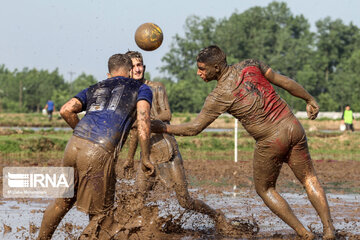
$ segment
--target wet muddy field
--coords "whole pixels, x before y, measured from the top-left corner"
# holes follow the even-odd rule
[[[259,232],[251,239],[295,239],[295,232],[272,213],[257,195],[254,189],[252,178],[252,161],[244,161],[236,163],[229,161],[211,161],[207,160],[195,161],[185,161],[184,164],[186,169],[192,196],[203,200],[214,208],[223,210],[228,218],[233,218],[243,221],[256,221],[259,226]],[[352,161],[317,160],[314,164],[320,180],[326,191],[334,224],[337,230],[338,239],[360,239],[360,161]],[[149,198],[148,205],[155,205],[159,207],[158,217],[171,216],[172,221],[178,225],[176,229],[172,227],[173,232],[168,231],[163,239],[245,239],[217,235],[214,229],[214,223],[209,217],[191,212],[187,212],[179,206],[173,193],[168,191],[160,184]],[[0,201],[0,239],[36,239],[43,213],[50,200],[46,199],[2,199]],[[310,229],[321,239],[322,228],[319,218],[310,204],[302,188],[286,165],[284,165],[277,186],[283,197],[287,200],[302,223]],[[55,233],[53,239],[76,239],[88,223],[87,216],[73,208],[64,218]],[[126,193],[124,185],[131,187],[132,180],[121,180],[121,172],[119,170],[118,193]],[[136,239],[135,235],[130,239]]]

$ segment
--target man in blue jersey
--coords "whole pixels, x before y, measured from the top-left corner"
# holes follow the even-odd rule
[[[55,106],[53,101],[52,100],[48,100],[44,108],[45,109],[46,109],[48,116],[49,121],[53,120],[52,119],[52,115],[55,110]]]
[[[149,159],[150,113],[150,107],[152,103],[152,93],[149,87],[141,82],[130,79],[131,75],[132,63],[130,58],[123,54],[115,54],[108,60],[108,78],[80,92],[66,103],[60,110],[60,114],[74,131],[66,147],[62,165],[74,168],[75,176],[75,192],[73,198],[59,198],[49,205],[44,214],[38,239],[50,239],[56,228],[63,217],[75,204],[79,210],[89,214],[90,221],[89,226],[104,220],[107,211],[112,208],[114,202],[115,184],[116,180],[115,169],[117,154],[121,149],[133,123],[137,120],[139,137],[142,153],[142,170],[150,175],[154,172],[154,168]],[[85,115],[80,121],[77,114],[82,111],[86,111]]]

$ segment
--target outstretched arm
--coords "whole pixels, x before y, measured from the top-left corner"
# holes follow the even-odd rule
[[[316,118],[318,114],[319,110],[319,106],[313,96],[312,96],[299,84],[295,81],[283,75],[279,74],[275,72],[271,69],[270,69],[265,73],[265,77],[272,83],[286,90],[292,95],[296,97],[301,98],[305,100],[307,104],[306,108],[308,116],[308,118],[312,120]]]
[[[226,111],[228,107],[228,105],[215,100],[214,96],[209,95],[206,100],[203,108],[197,117],[192,121],[188,123],[177,125],[169,125],[164,123],[160,121],[152,121],[151,130],[158,133],[163,133],[163,132],[181,136],[193,136],[198,134],[215,120],[218,116]]]
[[[143,171],[147,173],[148,175],[152,175],[154,171],[154,167],[152,163],[151,163],[149,159],[150,151],[150,104],[145,100],[141,100],[137,102],[137,111],[138,133],[138,138],[139,140],[142,153],[141,157],[142,161],[142,167]]]
[[[80,120],[77,114],[82,111],[82,103],[76,98],[72,98],[61,107],[60,112],[61,117],[65,120],[72,129],[74,129]]]

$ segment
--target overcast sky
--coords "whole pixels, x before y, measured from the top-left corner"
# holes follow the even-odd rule
[[[107,72],[107,60],[113,53],[125,53],[128,49],[141,51],[144,56],[144,60],[152,77],[161,75],[157,68],[162,65],[161,59],[168,50],[175,34],[183,35],[185,19],[192,14],[202,17],[212,16],[217,19],[228,17],[236,11],[240,13],[254,6],[267,6],[272,0],[183,0],[179,1],[163,0],[138,0],[134,1],[112,0],[1,0],[0,11],[0,62],[12,71],[16,68],[21,70],[25,67],[54,71],[57,67],[66,80],[74,80],[80,73],[92,74],[99,80],[104,79]],[[297,15],[302,14],[311,22],[313,32],[315,22],[328,16],[334,19],[341,18],[346,25],[351,22],[360,27],[360,0],[287,0],[287,4],[293,14]],[[160,48],[151,52],[144,52],[135,45],[134,34],[137,27],[144,22],[152,22],[161,27],[164,33],[164,41]]]

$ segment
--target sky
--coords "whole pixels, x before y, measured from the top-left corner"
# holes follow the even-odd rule
[[[240,13],[254,6],[267,6],[272,0],[183,0],[179,1],[163,0],[138,0],[134,1],[114,0],[1,0],[0,15],[0,63],[10,70],[28,68],[34,68],[53,71],[57,68],[66,81],[72,81],[82,73],[91,74],[99,81],[106,78],[108,58],[115,53],[124,53],[128,50],[140,51],[143,55],[147,70],[152,77],[161,76],[159,68],[162,64],[161,58],[168,52],[176,34],[184,37],[184,29],[185,21],[188,16],[195,15],[204,18],[209,16],[219,19],[230,17],[232,13],[236,12]],[[312,31],[316,31],[315,22],[328,16],[333,20],[340,19],[346,24],[352,23],[360,27],[360,1],[356,0],[290,0],[285,1],[293,14],[298,15],[302,14],[310,22]],[[160,26],[164,34],[164,41],[156,51],[146,52],[137,47],[134,40],[134,35],[138,26],[146,22],[152,22]]]

